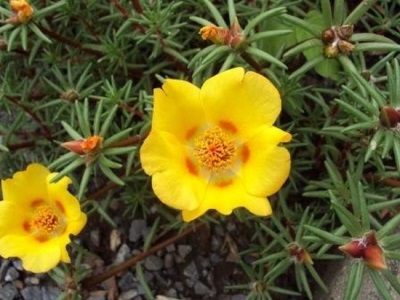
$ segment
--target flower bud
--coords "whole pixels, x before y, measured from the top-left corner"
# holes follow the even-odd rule
[[[292,243],[287,246],[287,248],[289,255],[298,263],[299,263],[314,264],[310,255],[304,248],[299,245],[295,243]]]
[[[88,154],[90,155],[95,153],[102,148],[102,144],[103,138],[99,136],[95,135],[90,137],[86,139],[66,142],[61,144],[61,146],[69,150],[70,151],[80,155]]]
[[[214,25],[209,25],[202,27],[199,32],[200,35],[203,40],[209,40],[215,44],[218,44],[223,45],[225,42],[225,38],[227,34],[228,30]]]
[[[8,22],[13,24],[16,25],[20,23],[24,24],[28,22],[29,22],[32,17],[33,13],[33,9],[29,2],[26,0],[10,0],[10,6],[16,15],[9,18],[7,21]]]
[[[337,35],[339,39],[344,40],[349,40],[353,34],[354,29],[354,25],[341,25],[343,26],[339,26],[335,27],[336,35]]]
[[[349,42],[344,40],[339,40],[338,43],[338,47],[340,52],[344,54],[350,54],[355,48],[355,46]]]
[[[338,50],[337,46],[332,45],[328,45],[324,47],[324,55],[328,58],[336,58],[339,54],[339,48]]]
[[[360,239],[355,239],[346,244],[339,247],[339,251],[340,250],[346,253],[352,257],[354,258],[358,258],[362,257],[364,249],[365,249],[365,244],[362,243]]]
[[[60,95],[60,97],[61,99],[66,100],[72,102],[79,99],[80,97],[79,93],[75,90],[73,89],[69,89],[65,91]]]
[[[388,106],[383,106],[380,111],[379,119],[382,126],[386,127],[387,128],[393,128],[397,126],[400,121],[400,113],[392,107]]]
[[[329,44],[333,43],[336,38],[336,35],[335,31],[331,28],[327,28],[329,29],[324,30],[321,35],[321,40],[325,45],[329,45]]]
[[[387,267],[384,255],[382,250],[380,246],[378,245],[370,245],[364,250],[363,257],[368,266],[375,269],[382,270],[387,269]]]

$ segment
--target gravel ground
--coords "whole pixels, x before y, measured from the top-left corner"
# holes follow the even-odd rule
[[[170,298],[182,300],[191,299],[245,300],[247,292],[230,291],[224,288],[228,285],[249,282],[238,263],[237,249],[242,249],[248,244],[248,240],[240,233],[243,229],[239,229],[233,219],[220,225],[205,226],[186,237],[149,256],[141,262],[142,270],[148,286],[156,299],[161,300]],[[104,272],[104,266],[115,265],[140,252],[151,227],[144,219],[134,219],[130,223],[115,229],[105,223],[94,224],[90,222],[81,237],[81,244],[93,254],[85,263],[96,273]],[[0,300],[20,299],[39,300],[55,299],[63,291],[47,274],[32,274],[23,270],[19,260],[0,260]],[[137,300],[145,299],[145,287],[141,283],[134,267],[110,278],[102,283],[83,291],[82,299],[97,300],[126,300],[130,299]]]

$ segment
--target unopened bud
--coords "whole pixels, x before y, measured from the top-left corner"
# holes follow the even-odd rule
[[[400,121],[400,113],[392,107],[388,106],[383,106],[380,111],[379,119],[382,126],[386,127],[387,128],[393,128],[397,126]]]
[[[299,263],[314,264],[310,255],[304,248],[299,245],[295,243],[292,243],[287,246],[287,248],[289,255],[298,263]]]
[[[324,30],[321,35],[321,41],[326,45],[333,43],[336,38],[336,34],[334,30],[331,28],[327,28],[329,29]]]
[[[337,46],[332,45],[328,45],[324,47],[324,55],[328,58],[335,58],[339,55],[339,51],[337,47]]]
[[[388,268],[387,267],[384,255],[382,250],[380,246],[378,245],[373,245],[369,246],[364,250],[363,257],[368,266],[372,268],[380,270],[384,270]]]
[[[338,47],[340,52],[344,54],[350,54],[355,48],[355,46],[349,42],[344,40],[339,40],[338,43]]]

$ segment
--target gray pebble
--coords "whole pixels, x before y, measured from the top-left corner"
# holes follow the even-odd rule
[[[90,239],[93,244],[97,247],[101,246],[100,245],[100,231],[99,229],[95,229],[90,232]]]
[[[173,286],[174,286],[175,289],[182,292],[183,291],[185,287],[183,283],[180,281],[176,281]]]
[[[14,259],[13,261],[12,259],[12,263],[15,268],[20,271],[23,271],[24,270],[22,266],[22,262],[18,259]]]
[[[26,277],[24,280],[25,284],[28,285],[37,285],[41,282],[40,281],[38,277],[28,276],[30,277]]]
[[[140,238],[145,236],[148,232],[149,230],[146,225],[146,221],[142,219],[134,219],[131,223],[129,231],[129,239],[131,242],[135,242],[139,241]]]
[[[167,246],[166,249],[167,252],[175,252],[176,250],[175,244],[171,244]]]
[[[128,291],[130,289],[135,285],[136,280],[132,272],[127,272],[119,279],[118,284],[119,287],[122,292]]]
[[[181,257],[184,258],[192,251],[192,247],[189,245],[178,245],[178,252]]]
[[[175,289],[172,288],[168,289],[168,292],[167,290],[165,296],[170,297],[177,298],[178,296],[177,291]]]
[[[21,292],[23,299],[28,300],[43,300],[43,297],[41,288],[38,286],[27,286],[21,290]]]
[[[232,300],[246,300],[247,298],[247,296],[242,294],[236,294],[238,295],[233,295],[232,298]]]
[[[211,291],[206,285],[199,281],[197,281],[194,286],[194,292],[197,296],[198,295],[204,296],[210,294]]]
[[[107,299],[105,295],[91,295],[86,299],[89,300],[105,300]]]
[[[9,267],[5,275],[5,276],[4,280],[8,282],[11,282],[17,279],[18,279],[19,275],[19,272],[15,268],[11,266],[12,267]]]
[[[157,271],[162,269],[163,265],[163,261],[160,257],[153,255],[151,255],[146,258],[144,262],[144,266],[145,266],[147,270],[152,271]]]
[[[128,245],[124,243],[124,244],[121,245],[117,253],[116,257],[114,261],[114,264],[117,264],[122,262],[126,260],[130,255],[131,250],[130,249]]]
[[[57,299],[61,292],[60,288],[51,286],[49,287],[42,287],[43,300],[52,300]]]
[[[187,277],[193,280],[197,280],[199,278],[199,274],[196,266],[194,262],[192,261],[191,263],[187,265],[183,271],[183,274]]]
[[[16,287],[12,284],[11,283],[7,283],[3,285],[0,290],[0,300],[8,300],[16,298],[18,291]]]
[[[134,297],[138,296],[138,292],[136,290],[132,289],[127,291],[126,291],[120,294],[118,298],[118,300],[130,300],[134,299]]]
[[[174,258],[173,254],[169,253],[167,253],[164,257],[164,267],[167,269],[172,268],[174,265]]]

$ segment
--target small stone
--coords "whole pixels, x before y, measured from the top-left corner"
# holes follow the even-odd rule
[[[115,229],[114,228],[111,232],[110,237],[110,248],[113,252],[114,251],[121,245],[121,232],[119,230]]]
[[[194,262],[193,261],[188,265],[187,265],[183,271],[183,274],[187,277],[193,280],[197,280],[199,278],[199,274],[196,266]]]
[[[122,292],[128,291],[133,286],[134,286],[136,280],[132,272],[127,272],[119,279],[118,284],[119,287]]]
[[[129,232],[129,239],[131,242],[135,242],[139,241],[139,239],[143,237],[147,234],[149,229],[148,229],[146,225],[146,221],[142,219],[135,219],[131,222]]]
[[[107,299],[105,295],[91,295],[86,299],[89,300],[105,300]]]
[[[114,264],[117,264],[122,262],[126,260],[130,255],[131,250],[127,244],[122,244],[117,253],[116,257],[114,261]]]
[[[18,259],[14,259],[16,260],[12,260],[12,263],[15,268],[19,271],[23,271],[24,270],[22,266],[22,262]]]
[[[57,299],[60,294],[61,294],[61,290],[57,287],[49,286],[51,287],[42,287],[43,300],[50,300]]]
[[[169,253],[167,253],[164,257],[164,267],[167,269],[172,268],[174,265],[174,258],[173,254]]]
[[[163,260],[159,257],[154,255],[150,255],[152,256],[147,257],[144,262],[144,266],[145,266],[147,270],[152,271],[157,271],[162,269],[163,265]]]
[[[173,286],[174,286],[175,289],[182,292],[183,291],[185,287],[183,283],[184,282],[178,281],[176,281]]]
[[[28,278],[27,276],[24,280],[25,284],[28,285],[38,285],[40,283],[40,279],[38,277],[30,276]]]
[[[19,273],[16,268],[12,267],[9,267],[6,273],[4,280],[7,282],[11,282],[19,278]]]
[[[21,293],[24,300],[43,300],[43,297],[41,288],[38,286],[27,286],[21,290]]]
[[[0,300],[5,300],[16,299],[17,297],[18,291],[16,287],[12,284],[11,283],[7,283],[3,285],[0,290]]]
[[[177,291],[175,289],[171,288],[167,290],[165,296],[170,297],[172,297],[177,298],[178,296]]]
[[[100,231],[99,229],[95,229],[90,232],[90,240],[94,246],[95,245],[97,247],[101,246],[100,245]]]
[[[222,259],[221,258],[221,257],[214,253],[212,253],[210,257],[210,259],[211,263],[215,265],[215,264],[220,263]]]
[[[181,257],[184,258],[192,251],[192,247],[189,245],[178,245],[178,252]]]
[[[138,296],[138,292],[136,290],[132,289],[127,291],[126,291],[120,294],[118,298],[118,300],[130,300],[135,298],[136,299],[135,297]]]
[[[167,252],[175,252],[176,250],[175,244],[171,244],[167,246],[166,249]]]
[[[211,291],[206,285],[199,281],[197,281],[194,286],[194,292],[197,296],[198,295],[204,296],[210,294]]]

